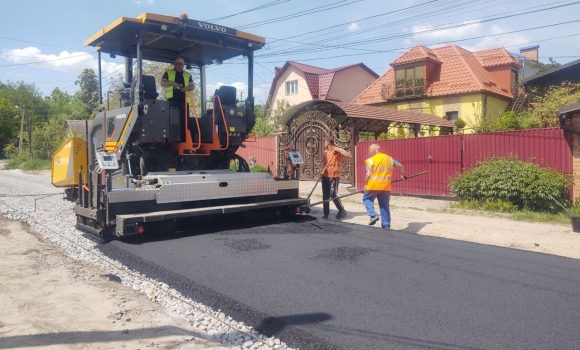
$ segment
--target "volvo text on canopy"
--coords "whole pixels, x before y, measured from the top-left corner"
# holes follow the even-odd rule
[[[93,46],[98,50],[100,91],[102,97],[101,54],[125,57],[125,83],[119,92],[121,107],[111,110],[101,109],[87,129],[86,139],[70,138],[53,154],[52,181],[55,186],[64,187],[67,199],[76,202],[77,228],[102,237],[106,240],[115,237],[159,231],[166,232],[178,230],[184,225],[207,220],[207,216],[260,210],[260,214],[287,215],[308,210],[308,201],[298,197],[298,179],[274,179],[269,173],[252,173],[244,159],[236,155],[236,151],[248,137],[255,123],[253,88],[253,53],[265,46],[264,38],[223,26],[190,19],[184,14],[178,17],[145,13],[135,18],[121,17],[85,41],[85,46]],[[200,117],[194,116],[187,102],[168,101],[159,96],[155,77],[143,74],[143,60],[172,64],[177,57],[182,58],[187,66],[199,71],[201,101],[206,101],[206,66],[216,64],[235,58],[246,58],[248,91],[245,101],[236,101],[236,87],[222,85],[211,97],[211,109],[202,102]],[[232,160],[239,164],[237,172],[229,169]]]

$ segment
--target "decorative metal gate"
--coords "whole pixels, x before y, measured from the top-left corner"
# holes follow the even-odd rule
[[[278,144],[277,167],[279,175],[282,174],[284,163],[284,152],[281,151],[284,147],[293,143],[295,149],[299,151],[302,156],[304,163],[300,168],[300,179],[307,180],[316,180],[326,164],[323,164],[324,138],[330,135],[334,137],[336,146],[350,151],[355,156],[354,148],[351,150],[351,132],[346,130],[341,130],[338,123],[326,113],[316,110],[311,111],[306,111],[301,114],[294,117],[288,122],[288,133],[281,134],[278,138]],[[343,158],[342,174],[341,179],[341,183],[354,183],[354,174],[352,165],[354,159]]]

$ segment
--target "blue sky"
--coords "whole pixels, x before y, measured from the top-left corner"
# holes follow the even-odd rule
[[[254,94],[258,103],[262,103],[270,87],[275,68],[290,60],[328,69],[350,64],[362,62],[381,75],[389,68],[389,64],[412,46],[420,44],[432,47],[455,44],[474,51],[502,47],[511,52],[518,52],[521,47],[539,45],[540,62],[547,63],[549,56],[563,64],[580,58],[580,1],[497,0],[400,0],[396,2],[383,0],[214,0],[196,1],[174,0],[123,0],[75,1],[71,0],[47,1],[30,0],[26,1],[3,1],[0,17],[0,81],[33,83],[46,96],[56,87],[73,94],[79,88],[73,83],[84,68],[97,69],[96,53],[93,47],[83,47],[83,41],[121,16],[134,17],[146,12],[177,16],[181,13],[187,13],[191,19],[210,20],[227,16],[231,17],[213,22],[265,37],[268,45],[256,53]],[[246,67],[235,62],[227,62],[221,66],[207,68],[207,90],[211,91],[220,84],[234,85],[247,96]],[[107,58],[104,54],[103,76],[122,71],[123,60]]]

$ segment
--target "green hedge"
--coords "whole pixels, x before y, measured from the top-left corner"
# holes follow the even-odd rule
[[[450,191],[461,201],[476,201],[481,203],[501,201],[511,203],[518,209],[526,209],[539,212],[557,212],[562,209],[547,195],[550,195],[566,206],[571,206],[569,188],[573,182],[570,175],[563,174],[553,169],[543,168],[536,164],[520,160],[511,155],[510,157],[490,159],[479,163],[467,172],[452,178],[450,182]]]

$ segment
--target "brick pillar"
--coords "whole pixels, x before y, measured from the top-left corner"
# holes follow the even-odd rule
[[[572,193],[572,200],[574,201],[575,199],[580,197],[580,134],[573,133],[573,147],[572,151],[573,163],[573,177],[574,183]],[[572,115],[572,125],[575,129],[580,130],[580,113],[576,113]]]

